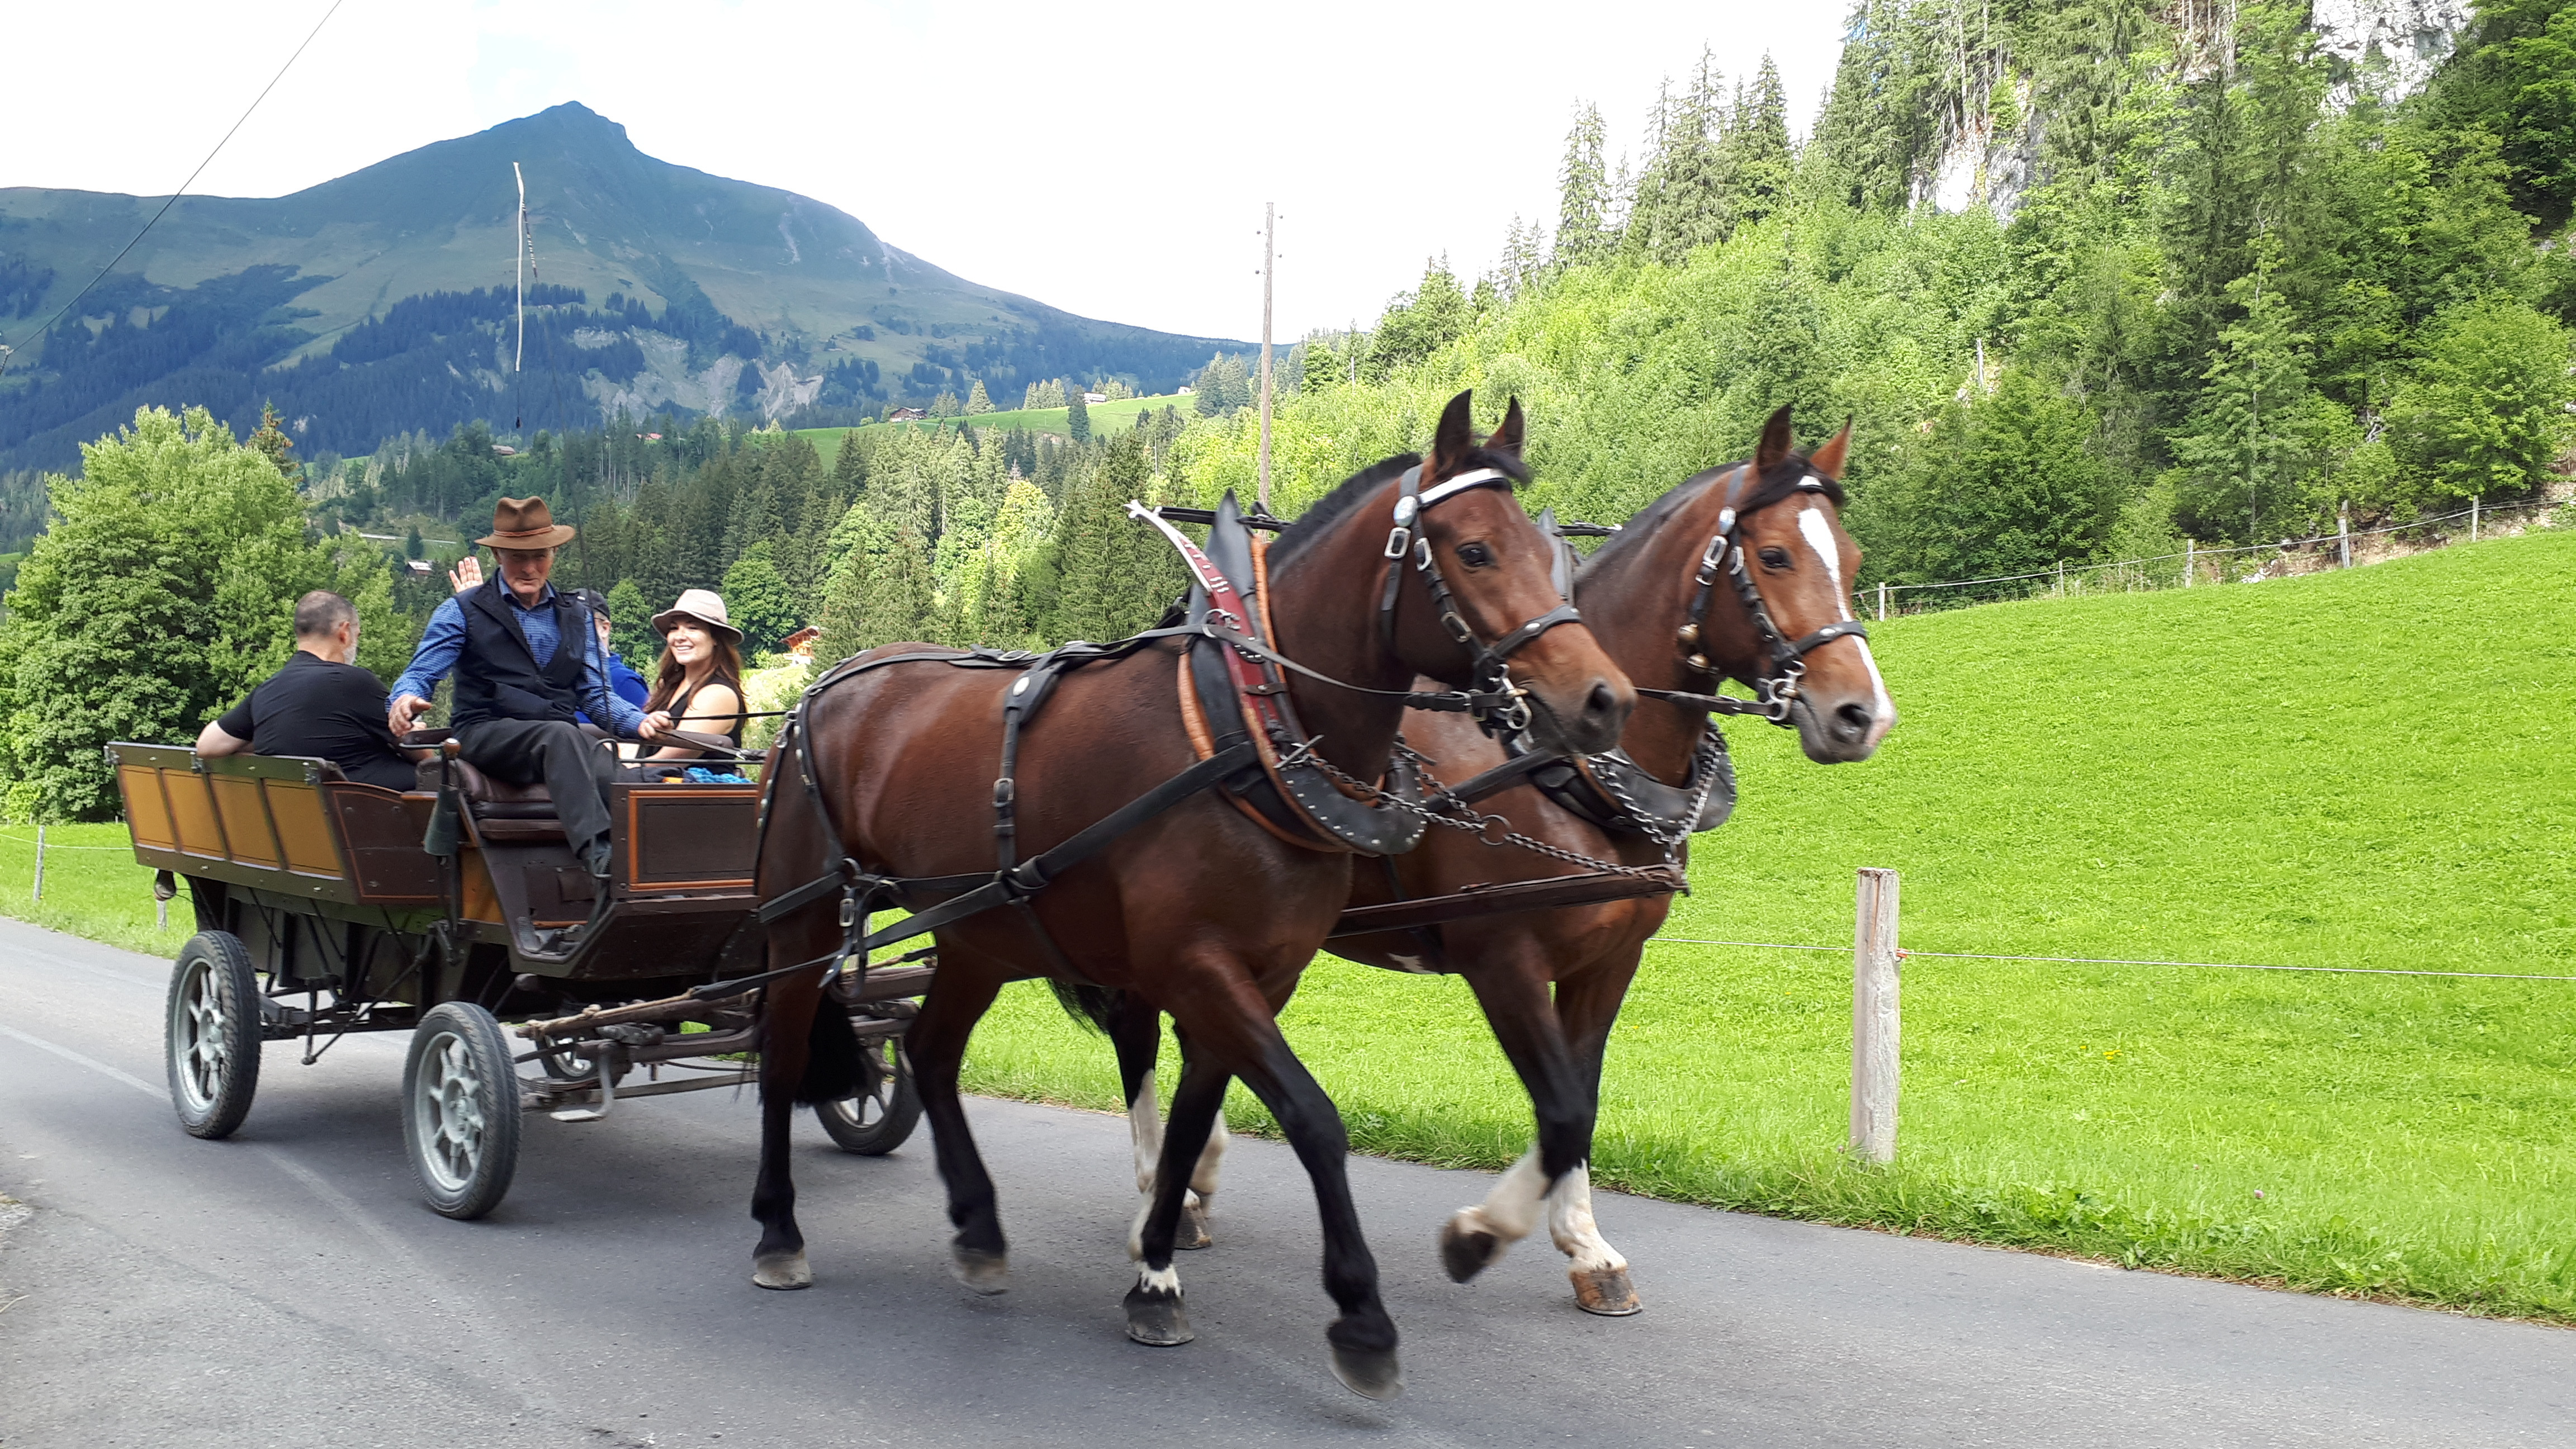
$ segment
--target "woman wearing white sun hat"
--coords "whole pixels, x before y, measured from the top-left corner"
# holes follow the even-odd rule
[[[724,600],[717,593],[702,588],[684,591],[672,608],[652,616],[651,625],[664,637],[664,645],[646,712],[667,712],[676,729],[702,735],[720,736],[739,748],[744,726],[740,629],[730,625]],[[654,762],[699,759],[706,752],[675,742],[643,758]]]

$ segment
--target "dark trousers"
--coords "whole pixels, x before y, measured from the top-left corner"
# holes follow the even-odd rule
[[[575,855],[595,869],[604,868],[611,829],[605,795],[617,765],[610,753],[572,724],[554,721],[485,720],[459,730],[463,758],[488,776],[514,785],[545,783]]]

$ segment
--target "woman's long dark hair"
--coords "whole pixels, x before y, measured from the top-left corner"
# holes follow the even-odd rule
[[[739,703],[747,698],[742,683],[743,666],[738,646],[728,635],[709,626],[700,625],[707,628],[713,646],[714,664],[707,683],[722,683],[733,690]],[[644,707],[646,714],[668,707],[685,683],[686,669],[669,647],[666,634],[655,681]]]

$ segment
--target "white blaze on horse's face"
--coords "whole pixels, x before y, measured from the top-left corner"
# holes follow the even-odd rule
[[[1803,500],[1797,521],[1800,534],[1818,558],[1832,585],[1837,621],[1853,619],[1848,606],[1849,594],[1840,572],[1839,548],[1833,524],[1812,497]],[[1867,742],[1873,749],[1891,728],[1894,720],[1893,704],[1866,640],[1856,636],[1845,636],[1859,650],[1873,688],[1872,712],[1873,722]]]

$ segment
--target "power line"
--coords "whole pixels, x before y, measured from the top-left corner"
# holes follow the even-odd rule
[[[38,328],[22,336],[17,346],[0,348],[0,374],[5,374],[17,351],[31,337],[44,335],[121,263],[194,182],[284,76],[340,6],[343,0],[334,0],[331,7],[277,73],[218,142],[201,163],[110,262],[62,308]]]

